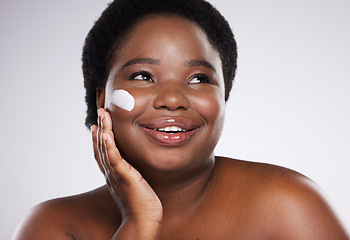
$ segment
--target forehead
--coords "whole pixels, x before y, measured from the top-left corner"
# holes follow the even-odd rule
[[[179,57],[203,59],[219,59],[221,65],[220,55],[217,50],[210,43],[207,36],[201,28],[195,23],[185,18],[179,16],[173,15],[168,16],[164,15],[150,15],[139,22],[127,33],[117,51],[116,51],[114,60],[119,60],[126,57],[127,58],[140,57],[146,55],[149,57],[169,57],[169,54],[174,57]]]

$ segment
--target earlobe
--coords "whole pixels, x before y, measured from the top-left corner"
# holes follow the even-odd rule
[[[96,101],[97,109],[102,108],[104,108],[105,98],[105,90],[103,89],[98,88],[97,90],[96,88]]]

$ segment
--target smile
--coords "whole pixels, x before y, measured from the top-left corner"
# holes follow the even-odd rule
[[[198,129],[186,130],[176,127],[168,127],[157,129],[151,129],[143,127],[143,129],[151,139],[159,143],[171,146],[171,145],[176,146],[180,145],[184,143],[193,136],[193,135],[197,130]]]
[[[168,126],[168,127],[156,129],[152,129],[154,130],[162,132],[166,132],[167,133],[172,134],[180,132],[187,132],[191,130],[186,130],[176,126]]]
[[[158,118],[144,124],[139,124],[142,129],[150,139],[152,141],[154,141],[159,144],[170,146],[178,146],[186,142],[202,127],[202,124],[198,122],[197,123],[187,119],[181,118]]]

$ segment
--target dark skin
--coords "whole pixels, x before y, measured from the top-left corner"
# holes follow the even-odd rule
[[[213,152],[222,131],[225,111],[224,86],[220,56],[196,24],[179,17],[152,16],[139,23],[128,35],[123,47],[116,53],[105,89],[97,89],[98,125],[91,127],[95,157],[102,173],[106,176],[107,185],[90,192],[67,198],[52,200],[39,205],[23,219],[13,239],[201,239],[349,239],[350,238],[314,183],[305,177],[293,171],[272,165],[242,161],[214,156]],[[111,93],[117,89],[125,89],[135,98],[135,107],[129,112],[115,106],[110,101]],[[158,133],[166,124],[183,128],[186,133]]]

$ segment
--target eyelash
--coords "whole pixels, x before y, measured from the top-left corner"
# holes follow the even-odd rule
[[[129,80],[133,80],[146,81],[154,82],[153,77],[151,74],[145,71],[139,71],[141,72],[136,72],[132,74],[129,78]],[[187,82],[190,84],[208,83],[210,83],[210,79],[207,75],[203,74],[197,74],[190,78],[191,79]],[[193,83],[190,83],[194,80],[192,79],[198,79],[197,82]],[[142,77],[138,79],[137,78],[138,76]]]
[[[210,83],[210,79],[207,75],[203,74],[197,74],[195,75],[190,79],[188,83],[191,83],[192,80],[197,78],[199,82],[194,83],[192,84],[206,83]]]
[[[153,78],[151,74],[145,71],[139,71],[141,72],[136,72],[132,74],[129,78],[129,80],[134,80],[145,81],[149,81],[154,82]],[[138,78],[135,78],[139,76],[141,76],[142,79],[136,79]]]

